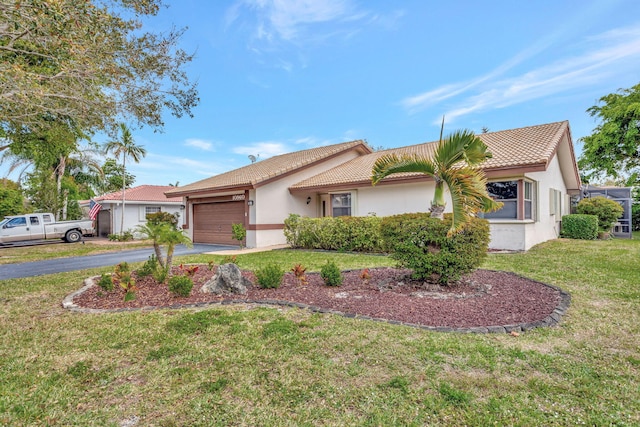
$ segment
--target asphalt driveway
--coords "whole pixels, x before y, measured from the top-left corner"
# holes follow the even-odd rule
[[[40,261],[0,265],[0,280],[29,277],[50,274],[80,270],[99,267],[115,265],[123,261],[130,262],[137,262],[146,261],[153,252],[152,248],[126,250],[101,254],[74,257],[53,259]],[[202,244],[194,244],[192,249],[182,245],[176,246],[174,256],[229,250],[238,248],[233,246]]]

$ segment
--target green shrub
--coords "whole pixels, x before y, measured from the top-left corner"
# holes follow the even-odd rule
[[[281,285],[282,279],[284,275],[284,270],[278,266],[274,264],[270,264],[255,271],[256,278],[258,283],[260,287],[265,288],[277,288]]]
[[[246,237],[246,230],[243,224],[239,223],[233,223],[232,226],[232,238],[235,240],[239,241],[241,249],[243,247],[243,243]]]
[[[459,280],[462,276],[471,272],[480,266],[486,256],[489,240],[489,226],[487,220],[474,218],[458,233],[450,237],[446,236],[452,221],[452,214],[446,214],[444,220],[440,220],[433,218],[427,213],[397,215],[383,218],[381,229],[385,244],[385,249],[391,251],[391,256],[399,262],[400,266],[412,269],[414,279],[446,284]]]
[[[108,236],[108,240],[113,241],[117,241],[121,242],[132,241],[133,239],[133,233],[128,230],[121,234],[109,234]]]
[[[318,249],[344,251],[381,252],[382,238],[380,231],[381,218],[375,216],[361,217],[351,217],[347,216],[337,217],[312,218],[302,217],[292,213],[284,222],[285,226],[284,233],[288,243],[293,247],[312,249]]]
[[[146,215],[146,218],[149,224],[158,225],[164,223],[169,224],[172,228],[176,229],[178,225],[178,214],[172,214],[168,212],[157,212],[151,213]]]
[[[327,261],[327,263],[321,267],[321,276],[324,281],[325,285],[330,286],[339,286],[342,284],[343,280],[342,274],[340,270],[337,266],[333,261]]]
[[[102,274],[99,281],[98,282],[98,286],[104,290],[105,291],[109,292],[113,290],[114,288],[113,282],[112,278],[110,274]]]
[[[187,276],[173,276],[169,279],[168,286],[169,290],[173,293],[180,296],[184,297],[188,297],[190,294],[194,284],[192,279]]]
[[[161,284],[166,283],[167,279],[169,275],[169,268],[165,267],[158,267],[153,274],[153,276],[156,281]]]
[[[598,235],[598,217],[594,215],[576,214],[569,215],[562,216],[562,225],[561,236],[565,238],[591,240],[596,239]]]
[[[577,214],[596,215],[598,218],[599,231],[610,231],[616,220],[622,216],[624,212],[624,210],[620,204],[612,200],[602,196],[597,196],[595,197],[582,199],[577,205],[576,210]]]
[[[138,277],[146,277],[154,274],[158,270],[159,264],[156,257],[153,253],[148,259],[137,271]]]

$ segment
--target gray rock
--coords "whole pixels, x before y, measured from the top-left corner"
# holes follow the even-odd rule
[[[228,263],[219,266],[214,276],[202,286],[201,291],[207,293],[213,293],[218,295],[231,293],[232,294],[246,294],[247,290],[247,287],[251,286],[251,282],[242,276],[241,272],[238,266],[232,263]]]

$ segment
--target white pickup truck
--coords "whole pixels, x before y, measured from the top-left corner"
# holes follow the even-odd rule
[[[95,231],[92,220],[62,221],[56,222],[53,214],[49,213],[34,213],[29,214],[5,217],[0,223],[0,245],[11,243],[34,240],[57,239],[62,239],[67,242],[72,243],[80,241],[84,235],[93,235]]]

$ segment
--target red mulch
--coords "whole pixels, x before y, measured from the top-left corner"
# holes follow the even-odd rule
[[[233,295],[219,296],[200,292],[200,288],[214,273],[205,265],[201,265],[193,278],[194,286],[190,297],[180,297],[169,292],[167,285],[159,285],[150,277],[136,279],[137,292],[135,300],[124,302],[124,292],[118,288],[111,292],[105,292],[96,285],[74,298],[73,302],[81,308],[104,309],[162,307],[229,300],[253,302],[267,300],[287,301],[347,313],[428,326],[457,328],[501,326],[540,321],[546,318],[554,311],[561,299],[560,291],[544,284],[510,273],[484,270],[478,270],[463,279],[459,284],[447,287],[415,282],[409,279],[407,270],[388,268],[369,269],[370,280],[362,280],[360,270],[343,272],[343,284],[339,287],[327,287],[317,273],[307,273],[308,284],[300,285],[291,272],[285,275],[282,285],[277,289],[262,289],[255,285],[250,287],[246,295]],[[254,284],[255,276],[250,272],[242,272]],[[176,269],[173,274],[181,274]]]

